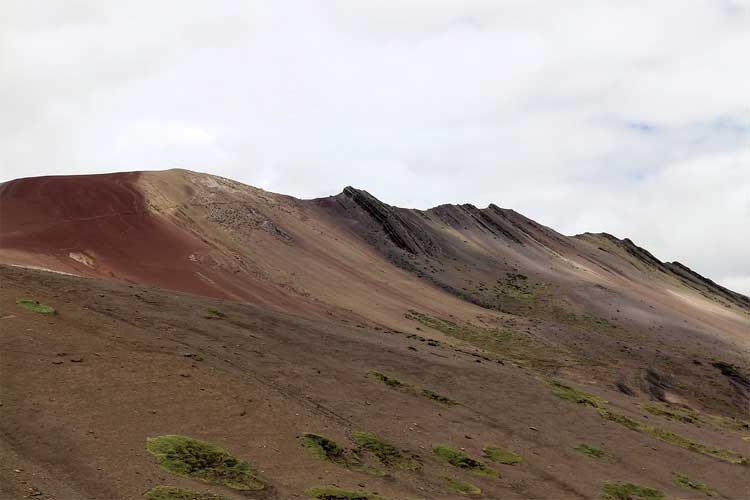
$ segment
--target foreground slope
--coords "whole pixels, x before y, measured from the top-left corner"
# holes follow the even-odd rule
[[[208,441],[257,463],[269,484],[260,497],[291,498],[310,486],[331,484],[377,492],[388,498],[453,498],[458,480],[478,487],[486,498],[596,498],[605,481],[628,481],[655,487],[681,499],[702,493],[677,487],[673,472],[705,482],[726,498],[745,498],[748,446],[750,311],[747,298],[723,288],[678,263],[663,263],[631,242],[600,233],[566,237],[507,209],[448,205],[425,211],[394,208],[355,188],[319,200],[298,200],[206,174],[176,171],[23,179],[0,185],[0,262],[22,267],[2,267],[3,484],[17,497],[35,488],[55,498],[135,498],[156,483],[209,488],[159,469],[145,449],[146,437],[179,433]],[[358,430],[374,433],[415,458],[418,468],[381,463],[364,447],[330,463],[318,460],[300,446],[305,431],[325,435],[349,450],[357,449]],[[477,476],[440,460],[430,447],[443,443],[493,466],[495,477]],[[494,464],[481,450],[492,446],[513,449],[524,461],[514,466]],[[16,299],[37,300],[58,310],[51,317],[21,308]],[[582,444],[604,451],[598,459],[583,452]],[[221,487],[213,491],[234,499],[233,490]]]
[[[573,400],[536,373],[507,360],[502,363],[468,353],[447,343],[423,341],[405,332],[340,323],[338,317],[321,320],[220,300],[117,283],[1,266],[3,380],[1,484],[5,498],[23,498],[37,492],[59,499],[139,498],[143,492],[157,485],[174,485],[236,498],[244,497],[230,488],[209,485],[161,470],[145,448],[147,438],[175,434],[207,441],[257,465],[268,486],[257,498],[293,498],[309,487],[334,485],[351,490],[365,490],[392,499],[457,497],[443,478],[466,482],[482,490],[483,498],[598,498],[605,481],[630,482],[664,491],[677,498],[696,498],[672,483],[674,472],[708,484],[722,498],[746,498],[748,467],[739,463],[748,455],[747,430],[739,421],[694,411],[694,423],[650,413],[611,386],[564,382],[577,388]],[[416,471],[388,465],[366,456],[368,471],[321,460],[301,446],[304,432],[322,435],[347,448],[355,448],[355,432],[370,432],[416,459]],[[481,461],[495,472],[493,478],[449,465],[432,452],[433,445],[446,445]],[[497,464],[482,455],[487,446],[511,450],[523,459],[516,465]],[[51,317],[16,306],[15,297],[31,297],[57,309]],[[685,446],[622,423],[630,421],[671,432],[693,445]],[[381,373],[405,385],[385,384],[371,373]],[[578,450],[583,445],[603,451],[599,458]],[[424,389],[453,401],[456,405],[423,394]]]

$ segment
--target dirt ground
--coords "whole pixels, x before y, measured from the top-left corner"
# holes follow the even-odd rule
[[[445,476],[469,482],[482,490],[482,498],[525,499],[599,498],[604,481],[627,481],[660,489],[675,498],[699,498],[703,495],[676,487],[670,478],[675,471],[715,487],[720,498],[748,499],[748,467],[717,460],[655,439],[601,418],[593,408],[557,398],[536,374],[509,361],[498,362],[475,357],[445,343],[433,346],[392,330],[359,327],[334,316],[325,321],[272,312],[248,305],[132,285],[1,266],[2,446],[0,477],[3,498],[135,499],[157,484],[171,484],[243,498],[230,490],[174,476],[159,468],[145,447],[147,437],[176,433],[211,442],[257,465],[271,486],[260,498],[297,498],[310,486],[329,485],[374,492],[391,499],[457,498],[440,479]],[[388,470],[381,476],[351,470],[319,460],[300,445],[300,434],[314,431],[349,447],[353,431],[369,431],[419,456],[423,465],[419,472]],[[481,459],[484,446],[497,446],[516,451],[524,460],[513,467],[483,460],[499,473],[495,478],[480,477],[443,463],[430,451],[433,444],[446,444]],[[658,425],[700,442],[750,455],[750,444],[737,432],[658,419]],[[418,388],[427,388],[461,403],[447,407],[411,391],[394,389],[365,376],[374,369]],[[614,390],[575,383],[578,388],[602,397],[611,409],[642,419],[636,401]],[[57,309],[51,316],[25,310],[14,303],[18,297],[30,297]],[[573,449],[582,442],[607,451],[606,457],[596,460]],[[224,319],[205,319],[208,307],[225,313]]]

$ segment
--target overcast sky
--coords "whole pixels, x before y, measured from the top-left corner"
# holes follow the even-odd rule
[[[0,5],[0,181],[26,176],[182,167],[222,175],[277,192],[310,198],[338,193],[346,184],[363,188],[390,204],[421,208],[448,202],[492,203],[515,209],[566,234],[604,231],[632,239],[664,260],[677,260],[735,290],[750,295],[750,0],[440,1],[154,1],[4,0]]]

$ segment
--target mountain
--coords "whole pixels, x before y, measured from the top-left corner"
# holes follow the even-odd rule
[[[308,201],[271,193],[224,178],[182,170],[162,171],[20,179],[0,184],[0,271],[2,278],[3,420],[2,455],[9,458],[0,480],[18,498],[35,488],[53,498],[136,498],[156,484],[172,484],[240,499],[234,487],[204,484],[159,469],[145,447],[148,436],[179,434],[209,441],[259,464],[265,486],[259,498],[291,498],[316,485],[373,491],[386,498],[454,498],[471,483],[487,498],[596,498],[626,481],[686,498],[705,483],[727,498],[743,498],[750,433],[750,299],[706,279],[679,262],[663,262],[631,241],[603,233],[566,236],[500,206],[442,205],[425,211],[388,206],[364,190],[347,187],[338,195]],[[323,435],[340,443],[335,456],[309,454],[305,432]],[[437,445],[446,445],[485,463],[492,473],[470,474],[473,461],[448,459]],[[493,462],[493,447],[510,448],[524,458],[516,466]],[[52,306],[57,312],[48,316],[19,307],[19,298]],[[373,434],[396,448],[363,444],[360,431]]]

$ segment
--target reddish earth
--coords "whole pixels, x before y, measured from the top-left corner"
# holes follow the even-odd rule
[[[445,476],[475,484],[485,498],[534,499],[599,498],[605,481],[626,481],[659,489],[670,498],[701,498],[704,493],[674,484],[673,472],[709,484],[720,498],[750,499],[748,467],[671,442],[603,417],[595,408],[556,397],[544,379],[553,379],[606,400],[606,410],[684,437],[683,443],[697,443],[741,457],[750,457],[750,300],[690,271],[679,263],[663,263],[631,242],[600,233],[567,237],[507,209],[451,204],[424,211],[388,207],[366,192],[347,187],[340,195],[316,200],[298,200],[201,173],[174,171],[21,179],[0,185],[0,316],[1,370],[0,483],[2,498],[106,499],[139,497],[155,484],[173,484],[241,499],[234,491],[175,476],[159,468],[144,448],[147,436],[182,434],[209,441],[257,464],[271,485],[259,498],[296,498],[309,486],[336,484],[344,488],[374,492],[391,499],[459,497],[440,479]],[[422,458],[421,472],[386,469],[385,475],[374,475],[319,461],[300,446],[300,433],[317,432],[351,448],[353,431],[370,431]],[[500,478],[479,477],[440,461],[429,449],[441,442],[481,459],[483,446],[509,447],[525,459],[516,466],[491,464]],[[418,388],[428,388],[461,403],[448,408],[411,390],[396,390],[365,377],[370,369],[385,373]],[[21,298],[35,299],[58,310],[50,317],[24,309],[14,303]],[[608,453],[598,460],[573,449],[583,442]],[[208,307],[222,311],[225,319],[206,319]]]

